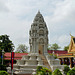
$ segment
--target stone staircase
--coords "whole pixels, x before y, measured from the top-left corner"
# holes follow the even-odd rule
[[[55,59],[54,56],[48,55],[47,54],[46,58],[49,64],[49,66],[50,66],[52,71],[53,71],[58,68],[62,73],[63,74],[64,65],[60,65],[60,60],[59,59]]]
[[[52,70],[51,69],[50,65],[49,65],[47,60],[45,56],[44,55],[40,55],[41,58],[43,62],[43,66],[44,64],[48,69]]]

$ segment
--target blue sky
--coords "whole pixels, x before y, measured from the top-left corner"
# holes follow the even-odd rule
[[[71,38],[69,34],[71,33],[74,37],[75,35],[75,0],[0,0],[0,35],[6,34],[10,36],[10,38],[14,44],[15,46],[15,51],[18,45],[19,44],[27,44],[25,45],[29,46],[29,30],[36,14],[37,14],[38,10],[40,10],[40,11],[43,16],[48,28],[49,34],[49,42],[50,44],[57,43],[60,47],[61,45],[61,49],[63,49],[63,47],[68,45],[70,42],[70,38]]]

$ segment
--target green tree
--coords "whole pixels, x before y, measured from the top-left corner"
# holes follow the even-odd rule
[[[69,48],[69,44],[68,46],[65,46],[64,49],[66,52]]]
[[[65,75],[67,75],[67,73],[70,69],[69,66],[66,65],[64,68],[64,70],[63,70]]]
[[[0,70],[7,71],[6,66],[7,65],[4,65],[0,64]]]
[[[67,74],[68,75],[75,75],[75,68],[74,68],[70,70],[69,70]]]
[[[62,75],[61,71],[59,69],[55,69],[53,73],[51,74],[54,75]]]
[[[0,75],[10,75],[5,71],[0,71]]]
[[[27,52],[28,48],[25,44],[19,44],[17,49],[16,52],[21,53],[27,53],[28,51]]]
[[[11,40],[10,40],[8,35],[1,35],[0,38],[0,53],[2,49],[3,51],[3,48],[5,52],[11,52],[11,51],[14,47],[14,46]]]
[[[52,75],[52,74],[51,70],[45,67],[39,66],[38,66],[36,71],[36,75]]]
[[[55,43],[51,45],[48,45],[48,49],[51,50],[56,50],[62,48],[57,44]]]

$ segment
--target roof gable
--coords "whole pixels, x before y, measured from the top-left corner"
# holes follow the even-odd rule
[[[68,52],[72,52],[71,53],[75,52],[75,37],[71,35],[71,39]]]

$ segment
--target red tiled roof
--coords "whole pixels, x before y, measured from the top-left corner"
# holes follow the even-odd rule
[[[23,55],[28,55],[28,53],[15,53],[14,59],[17,60],[17,59],[21,59]],[[5,53],[4,56],[5,58],[3,59],[10,60],[11,60],[11,53]]]
[[[54,53],[59,55],[63,54],[67,54],[67,51],[63,51],[62,49],[62,51],[60,50],[48,50],[48,53],[53,53],[53,51],[55,52]],[[28,55],[28,53],[15,53],[15,55],[14,59],[17,60],[17,59],[21,59],[23,55]],[[4,55],[4,59],[7,60],[11,60],[11,53],[5,53]]]
[[[6,60],[11,60],[11,58],[3,58]],[[14,58],[14,60],[17,60],[22,58]]]
[[[48,53],[53,53],[53,51],[54,51],[55,54],[67,54],[69,52],[61,50],[49,50],[48,49]]]

